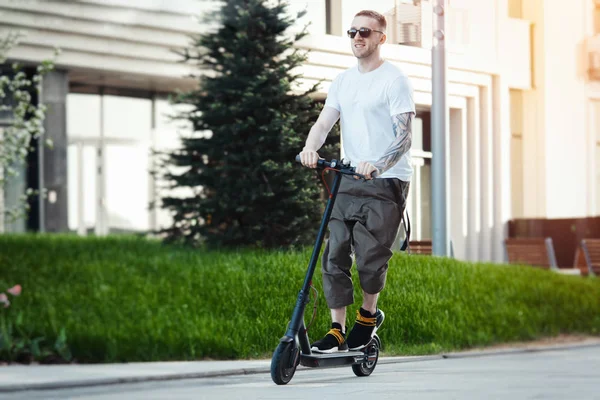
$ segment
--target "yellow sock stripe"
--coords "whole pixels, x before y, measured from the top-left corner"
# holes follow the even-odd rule
[[[357,315],[356,322],[362,325],[367,326],[376,326],[376,318],[374,317],[371,318],[362,316],[360,313],[360,311],[357,311]]]
[[[333,328],[327,333],[335,337],[339,344],[342,344],[344,341],[345,340],[341,333],[339,329]]]
[[[375,327],[376,325],[376,323],[367,323],[360,321],[357,320],[356,323],[357,323],[364,326],[371,327]]]

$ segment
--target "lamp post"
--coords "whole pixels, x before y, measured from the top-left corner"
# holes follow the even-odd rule
[[[449,256],[448,223],[448,201],[447,189],[449,178],[448,147],[448,115],[446,87],[447,83],[446,73],[447,69],[446,63],[445,32],[445,13],[447,0],[435,0],[433,10],[433,34],[432,57],[432,135],[431,139],[432,153],[432,242],[432,251],[434,255]]]

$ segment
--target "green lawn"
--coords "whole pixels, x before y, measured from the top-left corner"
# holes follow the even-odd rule
[[[269,358],[285,330],[305,273],[311,251],[208,251],[163,245],[158,242],[129,237],[89,238],[62,235],[50,236],[23,235],[19,236],[0,236],[0,290],[21,283],[23,292],[8,309],[0,310],[0,321],[15,320],[20,312],[27,335],[55,339],[63,327],[66,331],[68,347],[79,362],[260,358]],[[561,275],[528,267],[464,263],[456,260],[398,254],[392,258],[386,286],[378,304],[386,313],[386,320],[380,331],[385,355],[426,354],[505,342],[528,340],[565,333],[600,334],[600,280]],[[323,295],[319,299],[317,319],[309,333],[314,340],[326,332],[330,322]],[[350,325],[360,301],[358,289],[356,305],[348,311]],[[317,290],[322,291],[320,270],[313,281]],[[313,309],[310,304],[307,310],[307,324]]]

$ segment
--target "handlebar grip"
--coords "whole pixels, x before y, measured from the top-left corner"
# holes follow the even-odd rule
[[[331,164],[324,159],[319,159],[317,162],[317,166],[322,168],[323,167],[329,167],[330,165]],[[296,154],[295,161],[297,162],[301,162],[301,158],[299,154],[297,156]]]
[[[343,173],[348,175],[352,175],[366,180],[367,179],[364,175],[355,173],[354,171],[355,171],[354,167],[350,167],[352,168],[345,168]],[[324,168],[331,167],[332,164],[324,159],[319,159],[317,163],[317,166],[321,168],[326,167]],[[375,171],[374,170],[371,174],[371,178],[373,179],[377,177],[379,172]],[[301,158],[299,154],[295,156],[295,161],[300,163],[301,162]]]

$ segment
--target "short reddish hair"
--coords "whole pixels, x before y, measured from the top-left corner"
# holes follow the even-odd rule
[[[379,24],[382,29],[382,30],[386,30],[387,26],[387,24],[385,16],[375,11],[371,10],[362,10],[355,15],[355,17],[362,16],[370,17],[371,18],[376,20]]]

